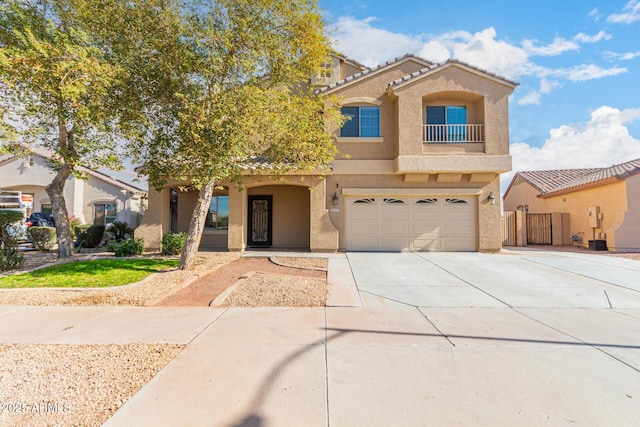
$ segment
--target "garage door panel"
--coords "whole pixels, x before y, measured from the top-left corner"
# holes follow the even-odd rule
[[[411,214],[412,219],[417,220],[435,220],[439,221],[442,219],[443,215],[444,214],[440,211],[436,210],[430,211],[432,210],[426,211],[413,211]]]
[[[377,221],[379,216],[379,212],[374,208],[375,209],[370,209],[370,207],[366,207],[369,209],[364,210],[360,210],[354,211],[350,217],[352,218],[350,219],[361,220],[375,220]]]
[[[473,244],[470,242],[468,237],[458,237],[448,236],[442,238],[441,251],[476,251],[475,242]]]
[[[352,249],[357,250],[377,250],[378,244],[378,238],[374,236],[375,237],[369,236],[353,236],[351,240]]]
[[[455,224],[447,223],[443,224],[442,231],[443,236],[451,235],[462,236],[471,236],[475,235],[475,225],[467,223],[461,223]]]
[[[403,223],[383,223],[380,231],[381,231],[382,235],[410,235],[410,225],[406,221]]]
[[[423,238],[423,237],[413,240],[413,249],[419,251],[437,251],[441,250],[440,247],[440,236],[434,236],[430,238]]]
[[[433,224],[413,224],[411,227],[411,234],[418,236],[424,234],[430,234],[439,235],[441,231],[441,224],[437,223]]]
[[[398,250],[410,250],[410,238],[388,238],[384,237],[379,240],[379,250],[397,251]]]
[[[378,230],[381,225],[378,221],[362,221],[357,223],[352,226],[351,231],[353,235],[368,235],[377,234]]]
[[[347,206],[346,217],[347,239],[346,245],[348,250],[395,251],[409,250],[420,251],[473,251],[477,249],[476,198],[440,197],[422,197],[406,198],[386,196],[383,198],[370,198],[368,203],[354,203],[352,198]]]
[[[382,211],[382,215],[381,216],[383,220],[409,220],[410,218],[410,213],[408,210],[402,211],[398,211],[384,210],[386,211]]]

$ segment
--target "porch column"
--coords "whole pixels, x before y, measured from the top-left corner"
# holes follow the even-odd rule
[[[161,242],[163,233],[169,230],[169,188],[165,187],[159,192],[150,186],[149,191],[148,206],[140,224],[135,230],[134,234],[136,238],[143,238],[145,243],[145,249],[148,251],[159,251],[161,248]]]
[[[229,187],[229,217],[228,240],[228,251],[243,251],[246,247],[246,234],[248,217],[247,204],[247,194],[246,187],[239,191],[235,186],[231,185]]]
[[[326,204],[326,180],[322,179],[317,182],[310,190],[310,252],[335,252],[339,249],[338,240],[339,235],[338,231],[331,222]]]

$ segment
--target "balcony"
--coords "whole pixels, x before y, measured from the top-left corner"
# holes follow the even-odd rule
[[[424,144],[455,144],[484,143],[484,125],[480,124],[423,124],[422,136]]]

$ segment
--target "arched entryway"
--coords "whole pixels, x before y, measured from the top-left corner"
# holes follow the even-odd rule
[[[310,196],[308,187],[282,184],[254,186],[247,189],[247,223],[246,244],[248,248],[268,247],[282,249],[310,249]]]

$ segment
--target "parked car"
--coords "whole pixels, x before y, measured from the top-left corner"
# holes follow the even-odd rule
[[[39,212],[35,212],[30,215],[26,223],[27,227],[37,226],[38,227],[55,227],[55,223],[54,219],[52,215]]]

